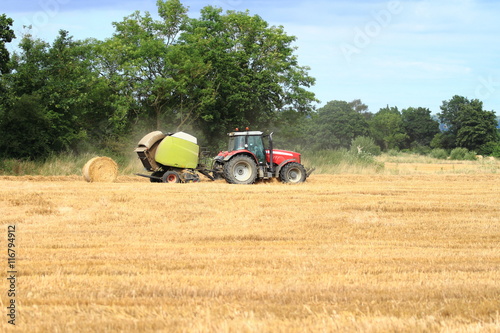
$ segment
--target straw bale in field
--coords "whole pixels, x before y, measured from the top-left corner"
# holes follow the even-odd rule
[[[118,173],[118,167],[116,162],[112,159],[108,157],[94,157],[87,162],[84,166],[82,171],[84,178],[87,182],[113,182],[116,180]]]

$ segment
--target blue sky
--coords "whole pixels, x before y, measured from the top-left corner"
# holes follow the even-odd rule
[[[282,25],[287,34],[297,36],[296,46],[300,64],[311,67],[310,75],[316,78],[316,85],[312,88],[322,105],[331,100],[346,100],[361,99],[373,113],[386,105],[397,106],[400,110],[409,107],[426,107],[436,114],[443,100],[448,100],[454,95],[480,99],[484,104],[484,109],[496,111],[500,116],[500,25],[497,17],[500,13],[500,2],[489,0],[433,0],[393,1],[363,0],[359,1],[337,0],[302,1],[297,0],[183,0],[183,5],[190,7],[190,17],[197,17],[201,8],[210,5],[221,7],[225,10],[249,11],[265,19],[270,25]],[[156,0],[2,0],[0,12],[14,19],[14,30],[19,38],[23,32],[23,25],[32,25],[34,35],[48,42],[52,43],[60,29],[68,30],[75,39],[93,38],[104,39],[111,36],[113,32],[112,22],[119,21],[136,10],[148,11],[156,15]],[[15,50],[15,43],[9,46],[10,51]]]

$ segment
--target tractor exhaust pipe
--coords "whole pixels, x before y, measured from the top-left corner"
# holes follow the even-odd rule
[[[269,135],[269,141],[270,159],[270,167],[269,169],[272,175],[274,175],[275,170],[274,172],[273,154],[273,141],[272,137],[273,133],[272,131]]]

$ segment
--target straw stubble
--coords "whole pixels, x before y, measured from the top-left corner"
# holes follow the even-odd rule
[[[497,332],[500,328],[500,267],[499,244],[500,239],[499,174],[484,175],[423,175],[405,176],[383,175],[312,175],[306,183],[296,186],[284,185],[278,182],[258,183],[251,186],[235,186],[220,182],[203,182],[194,184],[155,184],[139,177],[132,179],[119,177],[118,182],[94,186],[75,180],[10,178],[0,181],[0,203],[6,224],[18,224],[20,262],[19,329],[28,332],[108,331],[190,332]],[[7,293],[0,293],[5,305]],[[5,319],[0,328],[7,327]]]

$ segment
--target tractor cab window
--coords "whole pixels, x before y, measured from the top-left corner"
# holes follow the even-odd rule
[[[246,149],[245,146],[245,136],[233,136],[235,137],[230,137],[228,147],[228,151],[239,150]]]
[[[265,158],[264,147],[262,139],[262,138],[263,137],[254,135],[252,136],[248,136],[248,150],[254,154],[259,162],[260,163],[265,163]]]

